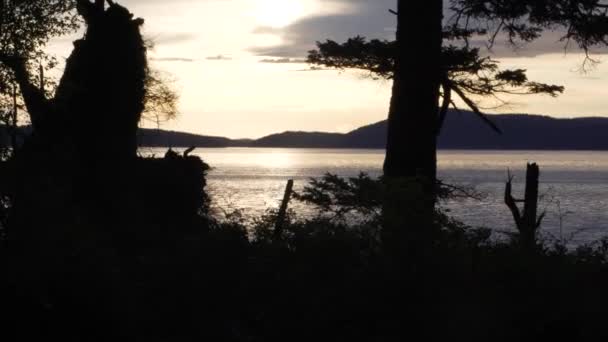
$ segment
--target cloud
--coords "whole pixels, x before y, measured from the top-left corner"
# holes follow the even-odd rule
[[[161,34],[154,35],[156,34],[149,35],[152,41],[155,45],[167,45],[178,44],[194,40],[198,38],[198,35],[193,33],[174,33],[168,34],[165,33]]]
[[[327,68],[324,68],[316,66],[310,66],[310,67],[302,69],[293,70],[291,71],[300,72],[305,72],[318,71],[331,70]]]
[[[206,57],[206,60],[213,61],[229,61],[233,59],[231,57],[220,54],[216,56],[212,56]]]
[[[394,29],[395,19],[394,15],[389,13],[388,9],[395,8],[396,0],[332,0],[332,2],[342,5],[346,10],[340,14],[315,16],[304,18],[284,28],[257,27],[252,33],[259,34],[271,34],[280,36],[284,42],[280,45],[267,47],[252,47],[248,50],[257,55],[287,58],[302,58],[306,56],[308,51],[315,47],[315,42],[330,39],[338,41],[342,41],[356,35],[362,35],[372,38],[389,39],[394,38]]]
[[[271,59],[273,58],[266,58],[268,59],[263,59],[259,61],[260,63],[279,64],[291,64],[289,63],[299,64],[306,63],[306,59],[286,58],[277,58]]]
[[[281,37],[283,44],[267,47],[250,47],[249,51],[257,55],[284,58],[302,58],[306,56],[308,51],[315,48],[315,42],[330,39],[340,42],[354,36],[359,35],[369,38],[394,39],[396,20],[394,15],[389,13],[388,9],[396,9],[396,0],[330,0],[333,2],[344,6],[347,10],[343,13],[336,15],[319,15],[302,19],[282,29],[266,27],[258,27],[252,32],[256,34],[271,34]],[[546,54],[565,53],[566,43],[560,40],[563,35],[563,31],[545,31],[541,38],[531,43],[514,46],[508,43],[506,39],[498,39],[496,43],[488,53],[497,58],[504,57],[533,57]],[[479,47],[483,50],[487,47],[488,37],[479,37],[472,41],[474,45]],[[567,52],[572,53],[581,52],[575,44],[569,44]],[[599,47],[591,51],[598,54],[608,53],[606,48]],[[445,15],[446,19],[451,17],[448,9],[449,1],[445,1],[443,6],[447,9]]]
[[[164,62],[194,62],[194,59],[189,58],[177,57],[166,57],[154,58],[155,57],[149,59],[153,61]]]

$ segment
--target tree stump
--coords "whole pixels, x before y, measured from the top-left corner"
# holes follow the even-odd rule
[[[536,246],[538,229],[542,223],[545,213],[537,217],[538,209],[539,184],[540,168],[536,163],[527,164],[525,195],[523,200],[515,199],[512,195],[512,185],[513,177],[509,172],[508,180],[505,189],[505,203],[512,213],[518,231],[521,244],[523,248],[529,251],[533,250]],[[516,203],[523,203],[523,213]]]

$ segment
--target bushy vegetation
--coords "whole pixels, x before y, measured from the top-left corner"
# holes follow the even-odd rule
[[[536,338],[569,338],[573,340],[603,337],[605,333],[599,324],[608,299],[602,292],[608,280],[606,270],[608,240],[570,250],[561,244],[545,245],[539,242],[534,254],[522,249],[516,236],[509,240],[492,239],[490,230],[470,228],[440,212],[436,212],[434,232],[431,241],[420,241],[419,247],[395,253],[392,245],[384,240],[380,202],[375,195],[384,192],[382,182],[370,179],[364,175],[349,180],[330,175],[315,181],[296,197],[319,207],[318,217],[299,221],[292,212],[283,234],[278,238],[272,233],[277,213],[269,212],[255,222],[248,241],[247,232],[241,228],[251,269],[257,277],[248,279],[248,284],[261,287],[249,297],[248,305],[261,316],[255,328],[267,327],[256,335],[249,335],[255,340],[308,340],[321,338],[350,341],[393,341],[422,336],[429,338],[459,338],[501,340]],[[227,224],[228,230],[218,229],[217,234],[235,231],[235,225]]]
[[[88,251],[64,259],[59,272],[41,275],[34,269],[23,269],[24,262],[11,259],[14,254],[2,247],[2,266],[8,275],[2,283],[3,311],[9,318],[6,333],[25,338],[60,336],[68,340],[106,341],[122,338],[152,341],[186,341],[203,339],[234,341],[306,341],[324,339],[343,341],[399,341],[416,336],[500,340],[567,337],[573,340],[604,337],[601,321],[608,299],[603,290],[608,283],[608,240],[570,250],[561,245],[539,245],[534,254],[521,250],[516,240],[494,240],[488,230],[470,228],[437,211],[432,234],[416,240],[420,245],[396,251],[384,231],[384,216],[377,195],[386,192],[383,183],[363,175],[349,180],[330,175],[316,181],[297,195],[297,199],[318,207],[318,216],[300,220],[295,212],[289,212],[281,234],[274,234],[277,211],[270,211],[246,224],[242,216],[233,215],[221,221],[208,217],[200,222],[198,228],[176,229],[163,240],[138,241],[131,254],[116,255],[111,242],[95,241]]]

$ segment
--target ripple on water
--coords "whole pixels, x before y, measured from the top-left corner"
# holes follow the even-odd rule
[[[443,204],[452,215],[470,225],[490,227],[499,230],[513,230],[513,221],[502,199],[508,169],[515,177],[514,194],[523,194],[523,183],[526,162],[535,161],[541,166],[541,207],[548,212],[542,228],[546,235],[570,239],[575,243],[592,240],[605,235],[608,230],[608,152],[573,151],[569,152],[537,151],[441,151],[438,156],[439,177],[450,183],[474,186],[478,191],[487,194],[483,200],[453,200]],[[296,180],[295,190],[301,189],[311,177],[319,177],[328,172],[344,176],[355,176],[363,171],[375,177],[380,175],[384,156],[382,150],[285,149],[228,148],[224,149],[198,149],[194,152],[213,167],[209,177],[209,191],[216,206],[242,209],[247,214],[258,215],[270,207],[277,207],[282,197],[285,185],[288,179]],[[152,149],[143,153],[161,155],[165,151]],[[301,206],[297,211],[306,211]]]

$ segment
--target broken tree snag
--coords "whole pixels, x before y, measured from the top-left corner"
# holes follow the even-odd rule
[[[104,7],[103,1],[78,0],[78,8],[86,23],[85,36],[74,43],[75,48],[67,60],[64,73],[57,88],[55,99],[56,108],[61,111],[60,115],[66,122],[68,133],[81,156],[93,156],[98,160],[133,160],[137,155],[137,135],[138,125],[143,111],[146,92],[145,81],[148,71],[146,46],[140,30],[143,20],[133,19],[134,15],[126,8],[111,1],[106,1],[108,5]]]
[[[280,237],[282,233],[283,227],[284,222],[286,218],[287,210],[290,199],[293,192],[294,180],[289,180],[287,184],[283,199],[278,213],[275,225],[274,235],[275,239]]]
[[[524,200],[517,200],[512,195],[512,186],[513,176],[509,173],[508,180],[505,189],[505,203],[511,211],[517,227],[522,245],[526,250],[531,250],[535,247],[538,229],[540,226],[544,217],[544,213],[537,217],[538,209],[538,194],[540,170],[538,164],[534,163],[527,165],[525,196]],[[517,203],[523,203],[523,214],[517,204]]]
[[[537,164],[529,164],[527,167],[525,193],[523,222],[525,227],[532,227],[535,231],[538,227],[537,217],[538,205],[538,199],[539,177],[540,173],[539,168]]]

